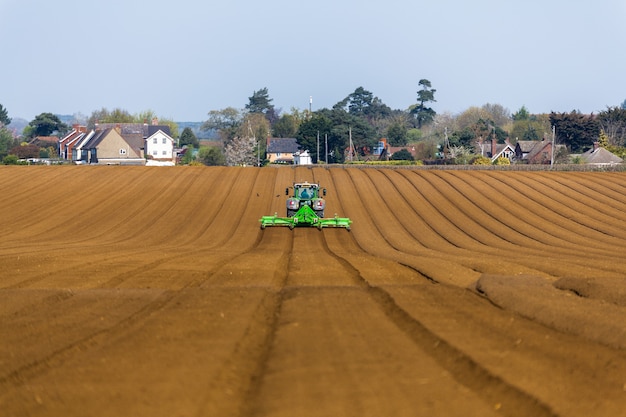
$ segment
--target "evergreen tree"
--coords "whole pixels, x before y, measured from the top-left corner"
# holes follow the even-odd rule
[[[180,145],[181,147],[186,145],[190,147],[197,148],[198,148],[199,144],[199,142],[196,136],[193,132],[191,128],[187,127],[186,126],[181,134],[180,139]]]
[[[278,119],[278,115],[272,103],[270,103],[274,100],[270,98],[267,87],[257,91],[254,91],[252,96],[249,98],[249,102],[244,108],[250,113],[260,113],[265,115],[270,124],[274,124]]]
[[[418,84],[423,88],[417,92],[418,98],[418,104],[411,107],[409,111],[415,118],[418,128],[420,129],[425,125],[431,122],[437,114],[431,107],[427,107],[427,103],[436,102],[434,98],[434,94],[436,90],[431,88],[431,82],[426,79],[421,79]]]
[[[60,135],[64,135],[70,128],[62,122],[57,116],[51,113],[41,113],[32,121],[28,124],[31,128],[30,133],[31,137],[42,136],[49,136],[55,132]]]
[[[570,149],[574,153],[582,152],[586,149],[592,146],[599,136],[600,132],[600,126],[597,119],[592,115],[585,115],[575,110],[570,113],[559,113],[551,112],[550,117],[551,124],[555,127],[557,136],[560,142],[566,144]]]
[[[8,117],[8,113],[6,107],[5,109],[1,103],[0,105],[0,127],[4,125],[5,126],[10,124],[11,122],[11,118]]]

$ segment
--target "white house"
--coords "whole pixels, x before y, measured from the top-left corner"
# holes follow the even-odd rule
[[[294,154],[294,164],[297,165],[311,165],[312,163],[312,159],[310,155],[308,150],[303,150],[305,151],[299,151]]]
[[[145,153],[148,159],[159,161],[174,161],[174,140],[166,133],[163,130],[159,129],[146,138],[145,147]]]

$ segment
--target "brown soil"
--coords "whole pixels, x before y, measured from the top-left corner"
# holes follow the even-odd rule
[[[626,173],[452,171],[323,168],[0,167],[0,416],[356,416],[626,416]],[[352,230],[259,228],[260,216],[284,211],[284,188],[296,180],[318,181],[328,190],[326,212],[352,218]]]

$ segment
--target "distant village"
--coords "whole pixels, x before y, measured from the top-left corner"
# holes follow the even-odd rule
[[[159,124],[159,120],[155,118],[149,123],[108,123],[98,124],[91,130],[79,124],[72,125],[71,131],[62,137],[37,137],[33,140],[42,145],[48,144],[58,149],[59,159],[62,163],[70,163],[74,164],[170,166],[179,164],[186,153],[196,151],[190,147],[178,147],[176,140],[172,138],[169,125]],[[473,153],[490,165],[503,160],[508,164],[517,163],[546,165],[554,163],[555,156],[560,152],[567,152],[565,145],[558,145],[549,140],[531,141],[519,140],[514,145],[507,140],[503,143],[497,143],[496,139],[478,141]],[[302,149],[296,138],[267,138],[263,160],[265,164],[290,165],[309,165],[314,164],[308,149]],[[390,146],[385,138],[381,138],[376,146],[364,155],[357,156],[353,149],[346,149],[346,162],[355,163],[381,162],[392,160],[394,154],[401,152],[414,158],[416,154],[416,145]],[[582,154],[573,156],[581,159],[580,163],[602,166],[622,164],[623,160],[602,147],[596,142],[592,148]],[[44,162],[39,158],[31,158],[28,162],[35,163]]]

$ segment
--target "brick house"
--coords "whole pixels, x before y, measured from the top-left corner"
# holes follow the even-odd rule
[[[538,141],[517,141],[515,148],[515,159],[519,162],[531,164],[551,164],[552,160],[553,145],[551,140],[545,140]],[[567,147],[564,145],[556,145],[554,148],[556,152]]]

